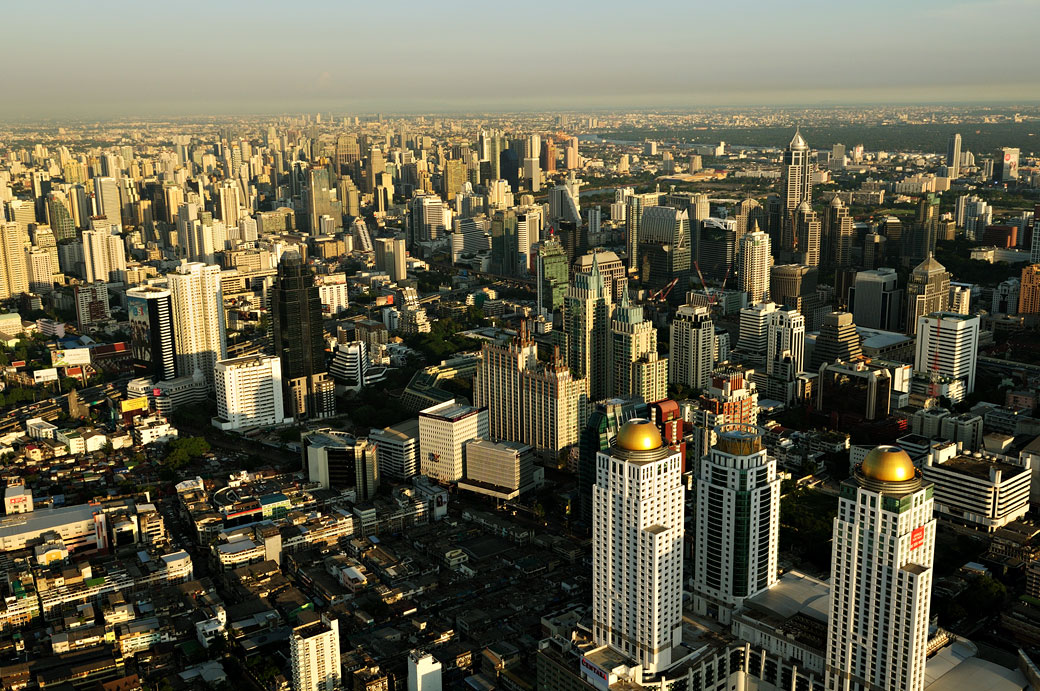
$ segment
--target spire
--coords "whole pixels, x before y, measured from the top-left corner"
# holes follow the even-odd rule
[[[801,151],[808,150],[808,145],[805,139],[800,133],[800,127],[796,126],[796,132],[789,145],[789,150],[799,150]]]
[[[628,286],[628,282],[627,280],[623,283],[621,299],[620,302],[620,307],[625,308],[630,307],[629,291]]]

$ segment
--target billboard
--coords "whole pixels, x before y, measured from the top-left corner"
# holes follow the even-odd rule
[[[58,373],[57,369],[52,367],[52,368],[37,370],[33,372],[34,382],[37,384],[44,382],[58,381]]]
[[[124,413],[141,410],[147,410],[149,405],[149,399],[147,396],[143,396],[120,401],[120,411]]]
[[[77,348],[64,350],[60,349],[51,351],[51,359],[53,367],[63,367],[85,365],[89,365],[91,361],[89,348]]]
[[[924,527],[918,527],[911,532],[910,550],[915,550],[923,544],[925,531]]]

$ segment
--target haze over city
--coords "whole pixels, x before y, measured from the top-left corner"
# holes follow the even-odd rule
[[[183,2],[156,8],[149,3],[117,2],[80,3],[65,0],[48,4],[44,15],[36,2],[10,3],[5,7],[6,36],[0,52],[7,66],[0,118],[87,118],[296,112],[306,110],[366,112],[438,112],[602,108],[659,108],[724,105],[806,105],[851,103],[1034,102],[1040,97],[1039,50],[1033,29],[1040,24],[1040,4],[1035,0],[886,0],[870,3],[736,1],[723,3],[613,2],[438,3],[305,2],[293,6],[272,2]]]

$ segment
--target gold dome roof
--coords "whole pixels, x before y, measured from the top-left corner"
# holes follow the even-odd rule
[[[916,473],[916,469],[909,455],[900,447],[887,445],[883,445],[875,448],[868,453],[861,465],[861,471],[866,477],[885,482],[903,482],[913,479]]]
[[[624,424],[621,428],[616,439],[616,445],[620,448],[633,451],[641,451],[657,449],[663,447],[663,440],[657,427],[649,420],[641,418],[633,418]]]

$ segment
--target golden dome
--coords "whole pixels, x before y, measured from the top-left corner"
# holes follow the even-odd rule
[[[634,451],[654,450],[663,447],[663,440],[658,429],[651,421],[641,418],[633,418],[624,424],[621,428],[616,439],[616,445],[622,449]]]
[[[882,445],[871,450],[864,459],[861,466],[861,471],[865,477],[884,482],[903,482],[913,479],[916,473],[916,469],[909,455],[898,446]]]

